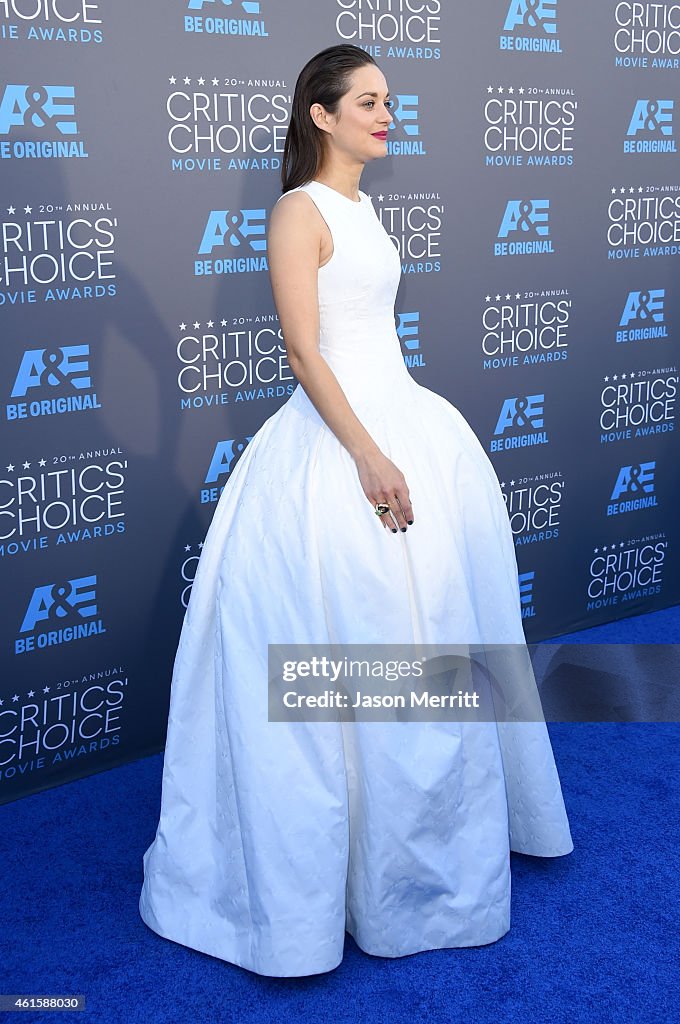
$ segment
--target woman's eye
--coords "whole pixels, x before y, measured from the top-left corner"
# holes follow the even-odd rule
[[[391,109],[392,108],[394,104],[393,100],[390,99],[385,101],[385,106]]]

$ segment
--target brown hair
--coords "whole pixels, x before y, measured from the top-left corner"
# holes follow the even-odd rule
[[[315,125],[309,112],[312,103],[319,103],[331,114],[337,113],[339,102],[349,89],[352,72],[359,67],[368,64],[377,65],[373,57],[360,47],[350,44],[341,44],[324,49],[311,58],[300,72],[295,86],[290,121],[285,140],[281,170],[282,192],[286,192],[313,179],[321,166],[324,154],[324,132]]]

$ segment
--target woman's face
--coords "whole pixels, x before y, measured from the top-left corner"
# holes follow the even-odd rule
[[[375,65],[367,64],[355,69],[352,75],[350,88],[340,100],[337,115],[328,114],[320,104],[313,104],[309,111],[317,126],[326,132],[331,152],[362,163],[387,155],[387,134],[389,126],[393,119],[390,109],[392,104],[384,75]]]

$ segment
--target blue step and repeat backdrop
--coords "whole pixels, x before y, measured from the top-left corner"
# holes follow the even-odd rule
[[[318,49],[346,40],[374,53],[396,98],[387,159],[367,167],[362,181],[404,265],[395,318],[405,360],[418,381],[445,395],[470,421],[497,470],[514,531],[527,639],[534,640],[679,602],[678,450],[675,431],[678,372],[680,229],[680,4],[574,0],[259,0],[0,0],[1,324],[0,565],[3,573],[0,639],[0,803],[160,750],[164,742],[173,655],[206,529],[229,474],[256,429],[294,389],[267,277],[266,225],[279,189],[279,171],[295,77]]]

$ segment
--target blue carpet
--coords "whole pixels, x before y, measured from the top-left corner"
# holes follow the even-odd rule
[[[677,992],[671,988],[672,967],[678,963],[678,758],[680,723],[549,723],[549,728],[575,843],[571,856],[550,860],[512,853],[512,919],[509,933],[489,946],[428,952],[394,960],[367,956],[347,936],[344,962],[332,973],[300,979],[267,979],[155,936],[138,917],[142,854],[154,836],[159,807],[162,755],[152,756],[0,807],[0,839],[3,942],[0,993],[84,994],[88,1008],[76,1019],[112,1023],[237,1021],[241,1024],[333,1020],[339,1024],[420,1022],[482,1024],[605,1022],[645,1024],[670,1020],[677,1011]],[[561,637],[559,642],[676,642],[680,634],[680,607]],[[63,1020],[54,1013],[27,1012],[2,1018],[35,1022]]]

